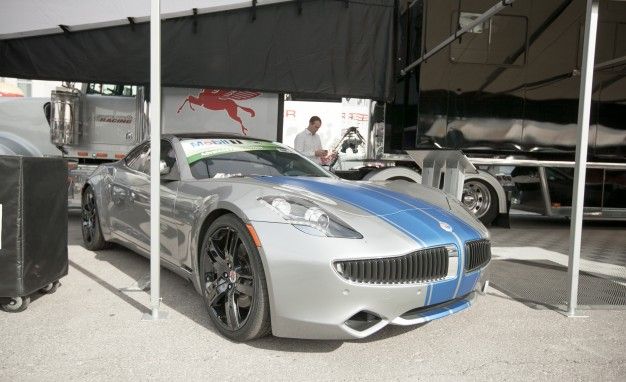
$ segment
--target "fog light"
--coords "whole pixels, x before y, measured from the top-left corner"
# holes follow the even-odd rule
[[[374,326],[380,322],[381,318],[377,315],[373,313],[365,311],[360,311],[345,321],[346,326],[357,331],[364,331]]]

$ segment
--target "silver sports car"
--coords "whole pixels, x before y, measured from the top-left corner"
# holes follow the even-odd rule
[[[204,299],[211,320],[223,335],[236,341],[245,341],[272,333],[282,337],[326,339],[346,339],[367,337],[388,325],[415,325],[462,311],[471,305],[482,273],[490,260],[490,245],[486,228],[456,200],[435,189],[403,181],[383,183],[343,181],[283,144],[232,135],[167,135],[161,141],[161,257],[163,266],[190,280]],[[121,244],[143,255],[149,256],[150,228],[150,146],[147,142],[138,146],[121,161],[100,166],[88,180],[82,195],[82,230],[85,246],[93,250],[102,249],[109,241]]]

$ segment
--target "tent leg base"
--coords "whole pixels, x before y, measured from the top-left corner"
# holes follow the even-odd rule
[[[164,311],[157,311],[156,313],[158,314],[154,315],[153,316],[153,312],[148,313],[144,313],[142,316],[141,321],[155,321],[166,320],[168,317],[168,312]]]
[[[574,312],[566,311],[560,311],[558,312],[568,318],[588,318],[589,316],[581,314],[575,311]]]

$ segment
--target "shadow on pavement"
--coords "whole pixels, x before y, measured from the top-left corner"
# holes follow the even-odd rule
[[[191,283],[165,268],[161,268],[161,296],[165,310],[172,309],[192,320],[199,325],[213,332],[218,333],[212,325],[201,297],[196,292]],[[93,252],[97,260],[106,262],[136,281],[149,274],[150,270],[150,263],[148,259],[124,247],[112,243],[109,249]],[[70,261],[70,266],[93,280],[111,292],[142,313],[150,312],[150,308],[134,300],[131,296],[138,293],[149,294],[149,288],[145,291],[121,291],[121,289],[129,287],[132,285],[112,285],[95,274],[74,262]],[[69,245],[83,246],[82,235],[80,228],[80,214],[69,213],[68,241]]]
[[[84,268],[74,262],[70,260],[69,265],[76,270],[82,273],[112,293],[118,296],[128,304],[132,306],[136,309],[141,313],[146,313],[150,310],[142,304],[123,294],[116,288],[101,278]]]

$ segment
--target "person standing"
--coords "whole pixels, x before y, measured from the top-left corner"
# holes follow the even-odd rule
[[[328,150],[323,150],[320,137],[316,134],[321,126],[321,119],[317,116],[312,116],[309,120],[309,126],[295,136],[294,145],[295,150],[299,152],[313,161],[319,164],[323,164],[327,162],[328,154]]]

